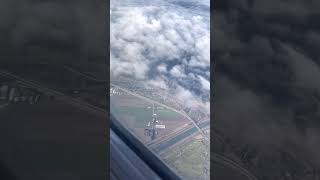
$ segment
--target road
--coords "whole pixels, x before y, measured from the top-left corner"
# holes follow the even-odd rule
[[[66,102],[66,103],[74,105],[84,110],[85,110],[107,117],[107,111],[98,107],[92,105],[85,102],[68,96],[58,91],[51,89],[45,87],[36,82],[22,78],[11,73],[3,70],[0,70],[0,75],[3,76],[12,78],[17,79],[21,83],[25,85],[33,87],[46,94],[54,96],[59,99]],[[235,162],[225,157],[218,154],[212,153],[211,155],[211,159],[215,162],[222,164],[226,166],[237,170],[247,177],[250,180],[257,180],[257,178],[255,177],[249,172],[244,168]],[[148,101],[165,107],[178,113],[186,117],[190,120],[195,124],[193,120],[188,116],[184,113],[174,109],[174,108],[168,106],[140,95],[131,92],[115,85],[114,86],[128,93],[137,97],[139,97]],[[198,125],[194,126],[197,127],[201,131],[198,131],[204,133]],[[202,137],[206,137],[205,135]]]
[[[230,159],[219,154],[213,153],[211,153],[211,158],[213,161],[213,162],[224,165],[235,170],[240,173],[249,180],[258,180],[255,176],[246,169],[242,167],[242,166]],[[217,173],[219,173],[218,171]]]
[[[188,114],[183,111],[179,111],[174,108],[158,102],[144,96],[142,96],[124,88],[119,86],[112,83],[109,84],[113,86],[114,86],[122,90],[127,93],[139,98],[141,98],[145,100],[154,104],[154,103],[165,107],[175,112],[176,112],[185,117],[193,123],[194,125],[199,131],[208,143],[209,143],[209,139],[208,138],[204,133],[202,129],[200,127]],[[104,81],[86,73],[81,72],[73,68],[68,66],[64,66],[64,68],[68,70],[81,75],[89,79],[100,82],[106,82],[107,84],[107,81]]]
[[[160,139],[160,141],[153,141],[148,144],[153,149],[157,152],[160,152],[165,149],[188,137],[198,132],[196,128],[194,127],[190,127],[192,128],[185,128],[175,132],[163,139]],[[199,127],[204,128],[210,124],[210,122],[204,122],[200,124],[199,123]]]
[[[179,111],[172,107],[170,107],[166,105],[153,100],[144,96],[142,96],[124,88],[119,86],[112,83],[109,84],[113,86],[114,86],[123,91],[134,96],[145,100],[154,104],[157,104],[167,108],[185,117],[190,121],[193,123],[193,124],[198,130],[204,138],[209,145],[210,142],[208,138],[204,133],[202,129],[194,120],[183,111]],[[86,73],[81,72],[73,68],[68,66],[64,66],[65,69],[69,69],[68,70],[83,76],[89,79],[96,81],[103,82],[103,80],[101,80],[93,76]],[[106,80],[105,82],[107,83]]]
[[[92,75],[85,73],[82,72],[77,70],[72,67],[68,66],[63,66],[64,69],[65,67],[65,69],[77,74],[81,75],[89,79],[94,81],[104,83],[102,82],[108,83],[106,82],[108,81],[99,79]]]
[[[168,138],[164,141],[159,142],[161,143],[154,144],[151,146],[149,147],[152,149],[156,152],[159,153],[164,150],[176,144],[180,141],[188,137],[197,132],[197,130],[194,126],[193,128],[189,129],[186,131],[181,132],[173,137],[169,138]]]
[[[212,159],[218,163],[221,163],[239,171],[244,176],[250,180],[256,180],[258,179],[247,170],[235,162],[230,159],[215,153],[214,153],[210,155],[213,155]],[[109,83],[113,86],[120,89],[125,92],[134,96],[145,100],[149,102],[157,104],[165,107],[169,109],[182,115],[190,120],[195,126],[199,131],[200,133],[202,132],[203,137],[206,137],[199,125],[197,124],[184,112],[179,111],[171,107],[153,100],[138,94],[134,93],[119,86],[113,84],[113,83]],[[191,128],[189,132],[188,130],[187,133],[183,133],[183,136],[179,137],[178,139],[184,138],[182,137],[186,135],[188,136],[192,134],[193,128]],[[170,144],[171,140],[169,140],[168,143]],[[160,149],[163,149],[161,145]],[[175,142],[176,142],[176,140],[172,140]],[[167,145],[168,144],[164,145],[167,146]]]
[[[143,99],[151,103],[153,103],[167,108],[185,117],[190,121],[192,122],[192,123],[198,130],[204,138],[209,145],[209,140],[207,136],[205,135],[203,131],[195,121],[191,118],[183,111],[176,110],[175,108],[169,106],[156,101],[146,97],[130,91],[131,90],[128,90],[112,83],[109,84],[131,95],[137,97],[141,99]]]
[[[18,76],[9,72],[0,70],[0,76],[15,80],[14,83],[19,87],[22,85],[36,89],[44,95],[41,99],[39,103],[31,105],[25,104],[9,104],[8,108],[1,109],[0,117],[1,121],[1,144],[4,148],[1,151],[1,161],[5,161],[13,170],[17,177],[28,179],[66,179],[70,180],[77,179],[103,179],[104,173],[107,166],[105,158],[106,156],[106,140],[104,128],[106,124],[107,114],[99,109],[77,99],[72,98],[67,95],[52,89],[48,89],[40,83],[28,80],[23,76]],[[56,100],[52,101],[47,95],[54,96]]]
[[[142,96],[126,89],[114,84],[110,82],[110,85],[114,86],[120,89],[129,94],[133,95],[133,96],[141,98],[149,102],[157,104],[167,108],[175,112],[176,112],[190,120],[198,130],[204,138],[205,140],[208,144],[210,143],[209,139],[205,134],[201,128],[199,126],[188,114],[183,111],[179,111],[174,108],[158,102],[144,96]],[[81,72],[73,68],[68,66],[64,66],[64,68],[75,73],[79,74],[92,80],[102,82],[106,82],[107,84],[107,81],[104,81],[86,73]]]
[[[107,111],[85,102],[68,96],[58,91],[51,89],[47,88],[43,86],[38,83],[28,80],[25,79],[15,75],[9,72],[1,70],[0,73],[1,76],[4,76],[13,78],[19,80],[21,84],[22,84],[33,87],[44,93],[55,97],[56,98],[65,102],[72,105],[77,106],[82,109],[87,111],[95,113],[102,116],[107,117]]]

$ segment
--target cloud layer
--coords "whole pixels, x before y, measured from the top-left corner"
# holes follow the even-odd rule
[[[0,38],[1,48],[1,61],[11,62],[28,63],[32,62],[37,63],[46,61],[53,64],[58,63],[67,63],[65,64],[93,61],[99,61],[105,63],[107,43],[105,13],[106,3],[100,0],[93,3],[85,0],[64,2],[60,1],[29,1],[23,2],[19,0],[5,1],[0,2],[0,30],[3,36]]]
[[[209,22],[207,17],[203,16],[171,2],[157,6],[157,3],[148,3],[144,5],[137,3],[133,5],[127,2],[123,3],[115,2],[111,1],[111,31],[110,35],[111,45],[111,73],[113,77],[124,75],[128,75],[147,83],[160,84],[166,88],[171,89],[175,89],[175,93],[180,100],[197,101],[205,104],[209,113],[209,102],[209,81],[210,75],[209,71],[210,63],[210,43]],[[197,88],[191,87],[191,83],[197,83]],[[188,102],[190,105],[195,103]]]
[[[244,1],[227,0],[222,3],[218,2],[214,5],[216,9],[213,20],[213,38],[214,50],[213,54],[216,64],[215,72],[217,82],[215,92],[216,92],[214,109],[216,114],[215,127],[223,132],[231,139],[240,146],[247,144],[264,147],[260,149],[270,150],[274,147],[281,147],[285,149],[291,149],[292,153],[306,155],[301,161],[310,161],[319,167],[320,160],[319,147],[315,140],[320,141],[320,134],[314,130],[320,128],[319,115],[320,90],[319,85],[320,62],[318,50],[320,27],[316,20],[320,15],[317,10],[320,4],[316,1],[264,1],[260,0]],[[270,177],[266,169],[261,167],[265,172],[259,172],[259,176]],[[298,149],[293,150],[288,144],[294,144]],[[281,167],[288,166],[283,161]]]

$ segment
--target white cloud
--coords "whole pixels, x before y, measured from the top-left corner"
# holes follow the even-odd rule
[[[176,65],[170,70],[170,74],[175,77],[179,78],[180,77],[186,77],[185,73],[183,69],[180,65]]]
[[[160,64],[157,68],[158,71],[162,73],[167,72],[167,66],[164,64]]]
[[[168,89],[167,85],[166,84],[166,83],[163,78],[159,77],[154,80],[150,80],[146,83],[155,87],[158,87],[164,89]]]
[[[148,3],[143,6],[128,4],[124,5],[116,1],[111,1],[111,23],[110,27],[111,49],[110,55],[111,61],[111,72],[113,76],[124,75],[130,75],[147,83],[168,88],[166,83],[171,78],[164,75],[168,73],[168,63],[173,65],[169,72],[172,77],[177,78],[184,77],[199,81],[206,90],[210,87],[207,80],[202,77],[196,79],[197,72],[186,72],[184,67],[197,67],[206,68],[210,66],[210,34],[209,21],[200,15],[187,13],[178,9],[164,6],[153,6]],[[179,86],[179,91],[175,92],[182,97],[188,96],[189,101],[203,102],[189,90]],[[150,68],[156,64],[160,64],[155,67],[159,77],[152,81],[148,76],[150,71],[155,71]]]
[[[210,90],[210,82],[208,80],[201,76],[199,76],[200,82],[202,86],[205,90]]]

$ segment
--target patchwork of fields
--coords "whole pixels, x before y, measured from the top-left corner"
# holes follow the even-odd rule
[[[111,108],[111,113],[127,128],[140,140],[147,145],[154,152],[164,161],[179,174],[188,179],[206,179],[205,174],[208,174],[206,166],[204,162],[206,161],[205,156],[206,148],[202,142],[203,138],[196,127],[184,116],[163,106],[155,104],[144,99],[125,93],[120,93],[121,95],[110,96]],[[152,120],[153,113],[157,114],[157,119],[161,124],[165,125],[165,129],[158,129],[157,132],[156,139],[152,140],[144,133],[147,126]],[[202,126],[204,127],[209,124],[205,122]]]

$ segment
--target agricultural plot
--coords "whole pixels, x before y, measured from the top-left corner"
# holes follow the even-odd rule
[[[182,143],[180,143],[172,148],[168,149],[168,150],[161,154],[162,159],[171,167],[173,167],[175,171],[179,174],[180,174],[186,179],[205,179],[204,175],[207,174],[204,161],[205,162],[206,161],[204,156],[205,148],[199,139],[193,136],[190,140],[190,138]]]
[[[146,100],[124,93],[119,95],[113,96],[110,97],[111,107],[111,112],[121,123],[135,134],[141,141],[146,143],[150,141],[150,137],[145,135],[145,129],[148,128],[148,124],[152,121],[152,117],[153,113],[157,114],[157,119],[161,125],[165,125],[165,129],[157,129],[157,138],[168,135],[178,128],[191,122],[183,116],[178,113],[166,108],[156,104],[154,106],[154,113],[153,110],[153,103],[149,102]]]

